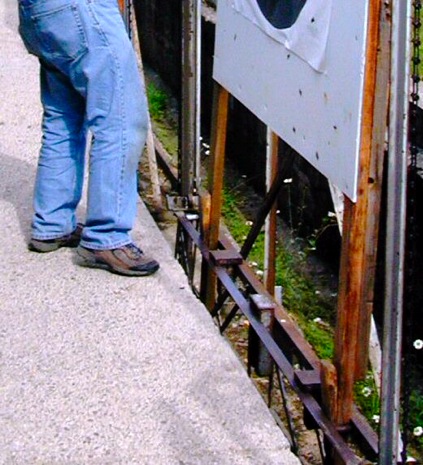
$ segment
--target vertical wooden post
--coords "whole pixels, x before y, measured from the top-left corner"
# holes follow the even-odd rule
[[[358,218],[356,218],[356,207],[349,199],[345,198],[341,257],[338,298],[338,307],[335,340],[335,349],[334,360],[338,375],[338,400],[337,417],[333,419],[339,425],[344,425],[351,419],[353,398],[353,384],[355,380],[355,367],[357,344],[357,335],[362,279],[362,255],[360,251],[364,242],[363,237],[359,238],[358,235],[363,235],[363,231],[358,227]],[[361,248],[358,240],[361,239]]]
[[[211,195],[209,228],[207,236],[209,249],[213,250],[217,249],[219,236],[220,221],[222,205],[222,195],[224,175],[224,168],[227,128],[228,106],[229,95],[228,91],[216,83],[214,93],[212,122],[211,161],[209,168],[208,182],[209,190]],[[216,298],[216,276],[208,266],[206,272],[205,288],[202,294],[205,298],[206,307],[210,310],[213,308]]]
[[[371,320],[373,312],[374,292],[377,258],[382,186],[385,151],[386,123],[389,107],[390,50],[390,13],[386,5],[381,9],[380,22],[379,50],[377,62],[377,71],[375,89],[375,100],[373,128],[373,138],[369,179],[369,206],[367,210],[367,228],[368,232],[366,247],[366,271],[364,293],[362,301],[362,311],[363,317],[360,321],[358,331],[358,339],[364,349],[370,347],[370,334]],[[356,367],[356,379],[362,379],[366,374],[369,358],[367,350],[359,350],[357,354]]]
[[[265,249],[264,272],[264,280],[267,291],[273,296],[275,292],[276,270],[276,248],[277,226],[277,201],[276,201],[270,212],[265,224]],[[268,134],[267,185],[267,190],[269,190],[276,176],[278,168],[278,136],[268,128]]]
[[[378,52],[381,5],[381,0],[370,0],[363,104],[362,108],[360,164],[357,201],[355,205],[346,197],[345,203],[339,293],[338,302],[338,313],[335,340],[335,364],[338,376],[338,404],[335,421],[339,425],[346,425],[350,420],[352,415],[353,397],[353,389],[356,378],[357,360],[365,357],[357,354],[363,349],[367,355],[368,345],[365,349],[358,335],[369,330],[364,327],[368,320],[367,305],[362,304],[367,293],[366,280],[368,276],[368,237],[375,233],[368,230],[369,204],[369,193],[374,181],[370,175],[370,168],[372,164],[372,152],[374,129],[376,77]],[[386,122],[378,121],[378,125]]]

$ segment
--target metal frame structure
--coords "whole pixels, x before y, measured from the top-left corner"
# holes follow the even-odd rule
[[[277,193],[280,180],[276,180],[267,199],[254,225],[241,253],[235,250],[228,237],[220,235],[219,250],[209,250],[197,229],[183,212],[177,213],[178,222],[185,232],[178,238],[184,240],[189,237],[188,247],[196,246],[201,253],[203,258],[216,274],[222,286],[222,292],[218,295],[216,304],[212,311],[212,316],[218,317],[222,310],[223,305],[229,297],[233,302],[232,310],[220,325],[220,331],[224,332],[235,315],[240,312],[247,318],[254,332],[269,352],[277,370],[285,377],[304,405],[307,421],[311,429],[320,429],[343,463],[353,465],[369,463],[356,455],[340,432],[324,412],[321,402],[320,362],[307,342],[286,313],[282,306],[275,304],[274,310],[272,332],[263,324],[252,303],[251,296],[257,295],[274,300],[243,259],[242,254],[246,257],[257,233],[263,225],[269,209],[272,205],[272,197]],[[378,453],[377,436],[355,407],[349,431],[344,430],[343,434],[347,433],[360,438],[359,442],[363,445],[363,452],[369,460],[375,460]],[[186,271],[193,285],[191,265]],[[178,250],[188,250],[181,242]],[[281,392],[283,397],[283,389],[281,384]],[[186,259],[180,262],[187,263]],[[300,365],[300,370],[295,366]]]

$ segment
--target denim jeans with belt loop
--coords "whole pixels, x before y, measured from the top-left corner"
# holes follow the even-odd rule
[[[34,192],[34,216],[32,224],[32,237],[36,239],[52,239],[68,234],[76,228],[76,208],[81,198],[84,170],[87,130],[93,135],[89,159],[87,214],[81,245],[97,250],[118,248],[131,242],[129,234],[135,220],[137,199],[137,169],[147,132],[147,107],[145,91],[142,86],[135,54],[125,28],[116,0],[19,0],[20,34],[28,51],[39,58],[40,66],[41,99],[43,108],[43,134]]]

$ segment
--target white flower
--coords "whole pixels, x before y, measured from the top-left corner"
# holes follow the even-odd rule
[[[256,274],[259,276],[263,276],[264,274],[265,273],[261,270],[256,270]]]
[[[287,178],[282,181],[286,184],[288,184],[292,183],[293,179],[291,178]]]
[[[418,339],[414,341],[413,345],[415,349],[419,350],[423,349],[423,340],[419,339]]]
[[[379,424],[380,420],[380,416],[378,415],[373,415],[372,420],[373,418],[373,421],[377,424]]]
[[[250,262],[250,265],[253,267],[257,267],[258,265],[258,263],[254,261]]]
[[[322,293],[318,290],[316,290],[315,293],[316,295],[320,295]]]
[[[414,428],[413,432],[414,436],[419,437],[422,435],[423,435],[423,428],[422,426],[418,426]]]
[[[206,156],[210,155],[210,150],[206,150],[205,153],[205,155],[208,155]]]
[[[368,387],[364,387],[362,391],[362,393],[365,397],[369,397],[372,393],[372,389]]]
[[[253,224],[253,222],[251,221],[247,221],[246,220],[245,225],[250,226],[254,225]]]
[[[323,320],[319,317],[315,317],[317,318],[314,318],[313,322],[317,323],[321,323],[322,321]]]

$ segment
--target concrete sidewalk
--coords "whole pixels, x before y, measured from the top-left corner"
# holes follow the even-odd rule
[[[130,464],[279,465],[300,464],[289,451],[288,442],[277,426],[234,353],[219,333],[202,304],[192,295],[183,272],[172,256],[172,252],[143,205],[139,205],[139,219],[134,232],[134,239],[159,260],[162,267],[156,276],[145,278],[125,278],[102,271],[77,266],[74,251],[62,250],[49,254],[35,254],[27,251],[33,182],[41,134],[37,60],[27,55],[17,34],[16,0],[3,0],[0,4],[0,206],[2,222],[0,254],[1,271],[0,294],[0,465],[107,465]]]

